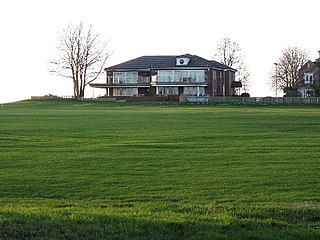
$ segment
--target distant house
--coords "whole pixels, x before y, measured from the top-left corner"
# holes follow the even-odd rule
[[[236,70],[215,61],[205,59],[195,55],[186,54],[178,56],[143,56],[109,67],[105,69],[106,75],[106,83],[93,83],[89,85],[94,88],[102,88],[106,89],[106,96],[158,96],[191,95],[200,96],[204,95],[215,96],[230,96],[235,94],[237,88],[241,87],[241,82],[235,82],[235,74]]]
[[[317,95],[318,97],[319,93],[319,89],[320,71],[320,58],[315,61],[316,62],[309,61],[303,65],[299,71],[299,80],[297,84],[297,88],[298,96],[303,97],[313,97]]]
[[[320,56],[319,58],[314,61],[314,62],[310,60],[305,63],[299,70],[299,79],[295,85],[295,86],[290,89],[285,89],[286,91],[286,96],[301,97],[312,97],[319,96],[320,70]],[[319,53],[320,55],[320,50]]]

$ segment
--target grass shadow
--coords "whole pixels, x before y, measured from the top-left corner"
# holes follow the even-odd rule
[[[320,235],[319,229],[309,229],[301,228],[270,222],[258,222],[250,219],[235,220],[230,223],[225,225],[210,221],[188,221],[180,222],[160,221],[156,219],[148,220],[140,218],[109,215],[102,215],[84,216],[82,220],[76,219],[72,219],[71,215],[62,217],[58,219],[44,216],[32,215],[25,215],[13,213],[0,213],[0,240],[25,239],[180,239],[257,239],[261,240],[268,239],[319,239]]]

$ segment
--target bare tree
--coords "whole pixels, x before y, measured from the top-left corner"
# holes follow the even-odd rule
[[[276,96],[278,92],[283,90],[286,88],[290,88],[295,87],[299,79],[299,69],[305,64],[309,57],[309,54],[304,50],[297,47],[289,47],[284,49],[280,58],[279,56],[278,62],[274,63],[274,67],[271,73],[271,78],[270,76],[269,84],[273,90],[276,90]]]
[[[100,35],[92,33],[92,26],[86,31],[82,23],[78,25],[71,25],[63,30],[63,34],[60,38],[60,42],[58,48],[58,55],[57,60],[51,61],[52,67],[49,71],[62,77],[71,78],[73,82],[73,90],[74,98],[80,99],[84,97],[85,88],[88,84],[97,79],[103,70],[106,61],[110,55],[106,50],[107,43],[101,43],[98,38]]]
[[[251,85],[250,80],[250,74],[248,70],[247,71],[247,66],[242,62],[241,61],[237,69],[238,70],[236,74],[236,79],[242,83],[242,92],[248,93]]]
[[[236,80],[241,81],[243,88],[242,86],[242,91],[244,92],[248,92],[250,87],[250,74],[245,63],[244,62],[244,56],[241,52],[241,48],[240,48],[238,43],[234,41],[233,41],[229,38],[228,37],[221,39],[221,40],[218,44],[216,51],[215,56],[221,63],[226,65],[237,70],[236,75]]]

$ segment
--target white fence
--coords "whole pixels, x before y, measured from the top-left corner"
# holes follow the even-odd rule
[[[278,98],[268,97],[262,98],[264,97],[220,97],[202,96],[196,97],[198,96],[181,96],[180,98],[180,102],[183,103],[189,102],[192,103],[226,103],[247,104],[320,104],[320,98],[316,97],[309,98],[287,97]]]

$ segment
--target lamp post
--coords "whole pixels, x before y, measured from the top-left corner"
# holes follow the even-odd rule
[[[278,75],[278,63],[274,63],[276,72],[275,81],[275,94],[277,98],[277,89]]]

